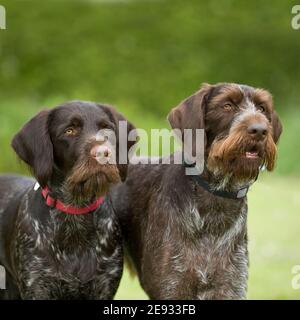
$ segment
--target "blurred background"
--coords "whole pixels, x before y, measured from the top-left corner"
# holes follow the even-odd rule
[[[300,49],[300,30],[294,30],[291,25],[291,9],[298,1],[266,0],[240,1],[236,0],[208,1],[146,0],[128,1],[124,0],[88,1],[34,1],[0,0],[0,4],[6,7],[7,29],[0,32],[0,173],[10,172],[27,173],[25,167],[20,165],[10,147],[11,138],[21,125],[42,108],[49,108],[68,100],[78,99],[112,103],[139,128],[169,128],[165,117],[170,109],[198,89],[203,82],[238,82],[269,89],[274,97],[275,106],[284,124],[284,132],[280,140],[278,164],[275,173],[263,173],[249,193],[249,228],[250,260],[249,299],[300,299],[300,289],[292,289],[292,267],[300,264],[300,71],[299,65]],[[136,279],[131,278],[126,271],[116,298],[121,299],[142,299],[146,298]]]

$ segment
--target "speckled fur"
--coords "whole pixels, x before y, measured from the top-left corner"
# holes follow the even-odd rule
[[[126,177],[127,165],[102,165],[93,157],[92,148],[100,143],[96,139],[97,131],[109,124],[117,132],[119,120],[125,120],[123,116],[117,113],[112,107],[87,102],[73,101],[49,110],[42,111],[23,126],[14,138],[12,145],[17,154],[31,169],[36,179],[42,187],[48,186],[52,197],[74,207],[82,207],[93,202],[100,197],[105,197],[104,201],[95,211],[82,215],[72,215],[47,206],[40,188],[34,191],[35,180],[23,177],[13,176],[0,176],[0,264],[5,267],[7,275],[7,290],[0,290],[0,298],[9,299],[113,299],[122,276],[123,264],[122,238],[118,221],[114,211],[109,192],[111,186]],[[72,128],[71,135],[66,134],[66,128]],[[73,180],[69,184],[70,176]]]
[[[84,216],[71,216],[46,207],[40,191],[33,191],[33,184],[31,180],[18,177],[0,177],[0,195],[4,185],[7,190],[18,184],[29,184],[27,191],[16,199],[16,194],[12,191],[8,197],[3,198],[0,203],[2,210],[0,216],[1,240],[2,244],[1,248],[0,263],[11,277],[12,283],[7,284],[8,290],[1,290],[2,298],[43,299],[112,299],[118,287],[122,271],[123,260],[122,243],[118,222],[115,216],[109,197],[105,201],[97,211]],[[8,215],[14,216],[14,226],[8,231],[5,226]],[[17,212],[12,212],[13,207],[16,207],[17,200]],[[13,286],[14,290],[7,291]]]
[[[187,175],[183,165],[174,164],[175,154],[168,166],[162,158],[157,165],[130,165],[126,183],[114,189],[114,203],[121,223],[126,245],[127,256],[138,275],[142,286],[151,299],[245,299],[247,290],[248,268],[247,229],[247,198],[233,199],[220,197],[210,193],[198,185],[192,177]],[[276,153],[276,147],[282,128],[280,121],[273,108],[271,96],[267,91],[237,84],[222,83],[214,85],[205,85],[197,92],[186,99],[170,112],[168,119],[173,129],[178,129],[182,132],[186,129],[203,129],[205,134],[204,170],[201,174],[212,189],[237,192],[240,187],[253,182],[258,175],[260,166],[268,162],[267,170],[273,170]],[[265,125],[266,139],[255,132],[249,132],[250,124],[258,122]],[[246,158],[245,153],[254,146],[260,153],[254,161]],[[221,149],[220,142],[227,142],[231,148]],[[237,128],[233,134],[231,128]],[[261,105],[266,109],[262,112]],[[194,148],[197,142],[193,141]]]
[[[183,166],[177,165],[171,166],[159,165],[145,166],[141,165],[129,166],[129,177],[125,184],[115,189],[115,196],[125,201],[115,200],[118,205],[117,210],[120,217],[126,242],[126,246],[140,279],[141,284],[151,299],[241,299],[246,298],[248,271],[247,230],[246,224],[247,218],[247,199],[235,200],[217,198],[202,189],[189,177],[185,175]],[[142,176],[146,177],[141,181],[136,179]],[[144,184],[142,190],[140,186],[137,181]],[[130,204],[126,211],[126,203]],[[141,191],[144,197],[139,196]],[[150,175],[153,179],[149,180]]]

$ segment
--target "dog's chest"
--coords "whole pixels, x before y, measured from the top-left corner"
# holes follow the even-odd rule
[[[70,297],[83,297],[97,298],[106,297],[110,291],[109,282],[119,278],[122,270],[122,250],[119,230],[115,219],[108,214],[90,219],[62,215],[62,213],[51,210],[51,216],[46,223],[32,217],[30,211],[19,221],[18,232],[16,240],[16,261],[22,271],[19,276],[24,288],[24,292],[33,291],[35,296],[38,295],[36,287],[38,283],[47,284],[48,291],[56,292],[55,296]],[[44,289],[43,294],[46,294]]]
[[[199,236],[196,242],[196,247],[199,254],[195,259],[196,263],[193,267],[196,276],[198,280],[197,298],[204,299],[218,298],[219,299],[244,297],[246,291],[247,269],[248,262],[246,232],[247,205],[237,207],[223,206],[221,207],[212,205],[210,209],[206,208],[205,216],[199,212],[201,225],[199,232]]]
[[[95,272],[96,265],[104,261],[113,254],[115,248],[114,244],[115,230],[115,222],[111,217],[93,219],[85,221],[84,218],[70,216],[61,221],[49,224],[45,227],[39,226],[37,220],[33,221],[37,237],[36,245],[37,251],[40,249],[45,252],[48,251],[49,257],[53,259],[56,264],[62,269],[68,269],[70,265],[75,266],[73,271],[78,270],[74,273],[79,276],[82,265],[85,265],[85,270],[91,273]],[[53,212],[53,215],[58,214]],[[88,269],[87,264],[90,264]]]
[[[209,207],[199,206],[192,204],[187,206],[184,215],[189,218],[181,222],[182,233],[185,233],[184,239],[179,233],[176,237],[165,241],[172,246],[165,249],[164,254],[170,262],[166,285],[169,286],[169,292],[173,295],[175,289],[176,297],[187,296],[191,299],[209,299],[244,298],[246,291],[248,261],[246,231],[247,205],[240,206],[239,211],[230,211],[230,207],[223,210],[213,205]],[[173,225],[172,230],[176,229]]]

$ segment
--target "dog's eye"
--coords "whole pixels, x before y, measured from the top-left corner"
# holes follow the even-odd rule
[[[258,111],[262,112],[263,114],[265,111],[265,106],[261,104],[262,105],[258,105],[257,107]]]
[[[233,105],[229,104],[231,103],[226,103],[228,104],[223,105],[223,109],[227,111],[232,111],[233,109]]]
[[[67,128],[64,132],[66,136],[73,136],[77,134],[77,130],[74,128]]]

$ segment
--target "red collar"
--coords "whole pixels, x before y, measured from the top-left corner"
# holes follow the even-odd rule
[[[64,203],[57,199],[52,198],[50,195],[50,191],[48,187],[46,187],[42,189],[42,194],[46,201],[46,205],[50,207],[58,209],[58,210],[68,214],[78,215],[85,214],[89,213],[96,210],[104,201],[104,197],[99,198],[92,203],[88,206],[82,207],[75,207],[67,205],[64,204]]]

